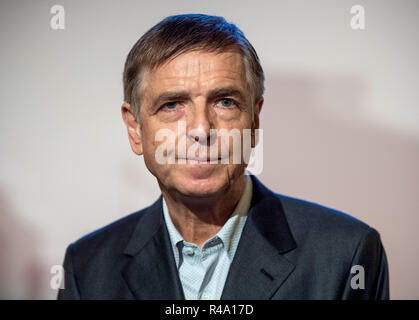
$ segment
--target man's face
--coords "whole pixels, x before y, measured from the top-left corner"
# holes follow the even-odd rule
[[[235,52],[212,53],[201,51],[192,51],[180,55],[154,70],[146,72],[142,80],[144,87],[141,97],[140,125],[137,129],[138,139],[136,143],[131,142],[134,152],[144,155],[146,166],[158,180],[160,185],[167,190],[174,190],[186,196],[199,197],[212,197],[225,191],[242,177],[246,164],[242,163],[233,163],[233,143],[227,144],[226,150],[221,150],[220,139],[216,140],[218,147],[210,151],[210,129],[224,129],[229,131],[236,128],[242,133],[244,129],[258,129],[258,116],[263,100],[255,105],[247,83],[241,55]],[[180,163],[183,157],[178,146],[183,142],[186,146],[186,157],[190,156],[189,151],[193,145],[206,149],[207,159],[215,160],[214,150],[218,150],[218,159],[227,151],[228,163],[211,163],[199,161]],[[160,164],[156,159],[158,148],[165,141],[157,141],[156,137],[161,129],[169,129],[175,137],[176,148],[168,149],[166,155],[171,152],[176,162]],[[183,140],[178,127],[179,122],[183,123],[186,130]],[[197,150],[194,156],[200,156]]]

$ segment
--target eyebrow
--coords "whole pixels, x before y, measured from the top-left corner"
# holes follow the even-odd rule
[[[246,100],[244,93],[241,90],[234,86],[229,86],[223,87],[213,89],[208,93],[207,98],[209,100],[214,100],[218,98],[229,96],[234,97],[241,102],[245,102]],[[182,90],[180,91],[167,91],[160,94],[153,100],[152,104],[152,108],[155,109],[165,102],[187,100],[191,100],[189,91]]]
[[[209,100],[214,100],[214,99],[226,96],[230,96],[235,97],[243,102],[247,100],[246,99],[244,93],[239,89],[233,86],[229,86],[227,87],[215,88],[209,92],[208,97]]]
[[[189,93],[186,91],[165,91],[167,92],[163,92],[160,94],[154,99],[153,98],[152,107],[153,109],[157,109],[159,106],[165,102],[181,100],[188,100],[189,98]]]

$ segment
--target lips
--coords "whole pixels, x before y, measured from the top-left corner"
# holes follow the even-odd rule
[[[178,163],[180,159],[181,162],[184,162],[190,164],[215,164],[217,163],[222,159],[218,157],[217,158],[213,158],[207,157],[208,158],[193,157],[190,157],[186,158],[176,158],[176,160]]]

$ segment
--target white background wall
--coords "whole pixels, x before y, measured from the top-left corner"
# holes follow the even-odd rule
[[[0,255],[0,298],[54,298],[56,294],[49,286],[51,264],[61,264],[66,246],[83,235],[150,204],[160,195],[154,177],[149,174],[142,160],[131,152],[120,114],[122,99],[122,71],[126,55],[138,38],[153,25],[168,15],[183,13],[203,13],[221,15],[241,28],[257,50],[266,73],[266,99],[262,114],[264,133],[264,169],[259,178],[275,191],[316,202],[342,210],[370,224],[380,232],[389,260],[392,299],[418,299],[419,239],[417,231],[419,226],[419,107],[418,103],[419,81],[419,1],[283,1],[279,0],[239,1],[60,1],[1,1],[0,6]],[[366,15],[366,29],[355,31],[350,28],[350,7],[356,4],[364,5]],[[50,8],[56,4],[63,5],[65,10],[65,30],[52,30]]]

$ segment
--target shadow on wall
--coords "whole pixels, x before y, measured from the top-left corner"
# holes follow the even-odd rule
[[[323,75],[276,72],[267,75],[265,102],[261,116],[261,126],[264,131],[264,166],[260,179],[277,192],[319,203],[343,211],[371,225],[379,231],[386,249],[390,267],[391,298],[419,299],[419,288],[412,278],[419,268],[419,259],[415,253],[419,251],[419,202],[418,198],[419,182],[419,139],[402,135],[390,129],[377,128],[372,125],[374,119],[365,119],[368,87],[364,80],[356,75],[346,74]]]
[[[44,276],[41,267],[38,254],[39,252],[39,240],[35,230],[19,219],[3,191],[0,188],[0,292],[0,299],[37,299],[42,298],[41,287]]]

